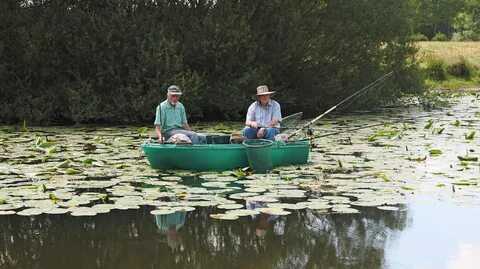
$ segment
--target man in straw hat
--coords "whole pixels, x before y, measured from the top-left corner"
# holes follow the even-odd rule
[[[156,128],[156,132],[160,143],[162,143],[171,137],[178,134],[187,136],[193,144],[198,144],[205,143],[206,139],[204,135],[200,135],[192,131],[188,124],[185,109],[182,103],[178,102],[182,93],[179,87],[175,85],[171,85],[167,91],[167,99],[157,106],[156,111],[156,115],[154,124]]]
[[[245,127],[243,134],[247,139],[265,139],[274,140],[276,135],[279,133],[280,123],[282,118],[280,104],[274,100],[271,99],[271,95],[276,92],[270,91],[266,85],[257,86],[257,100],[249,106],[246,118]]]

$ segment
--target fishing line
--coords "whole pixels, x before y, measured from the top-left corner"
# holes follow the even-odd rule
[[[338,107],[359,95],[369,90],[389,77],[393,74],[393,71],[391,71],[359,90],[354,93],[341,101],[337,104],[326,111],[309,122],[305,124],[300,128],[288,135],[288,139],[300,133],[303,129],[307,128],[312,124],[319,120],[334,110]]]

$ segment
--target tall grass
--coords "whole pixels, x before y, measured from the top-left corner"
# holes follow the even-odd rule
[[[477,67],[475,68],[480,68],[480,42],[451,42],[423,41],[421,42],[415,42],[416,46],[419,50],[417,54],[417,58],[422,62],[429,58],[434,58],[441,59],[447,64],[452,64],[458,62],[462,57],[468,61],[471,65]]]
[[[480,88],[480,42],[415,42],[418,49],[417,58],[420,62],[420,66],[425,78],[426,86],[432,88],[452,89],[471,88]]]

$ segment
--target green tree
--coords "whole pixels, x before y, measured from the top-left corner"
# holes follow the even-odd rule
[[[472,40],[476,41],[480,40],[480,0],[466,0],[466,4],[464,10],[457,15],[454,22],[455,33],[454,36],[456,40]]]
[[[413,22],[412,26],[415,33],[421,33],[425,35],[430,39],[438,33],[442,33],[450,37],[451,37],[454,31],[454,20],[457,15],[465,6],[465,0],[409,0],[414,12]]]

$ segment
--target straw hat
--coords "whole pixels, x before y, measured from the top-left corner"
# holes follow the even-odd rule
[[[268,86],[264,85],[262,85],[257,87],[257,96],[266,95],[270,95],[274,93],[276,92],[274,91],[269,91],[269,90]]]

